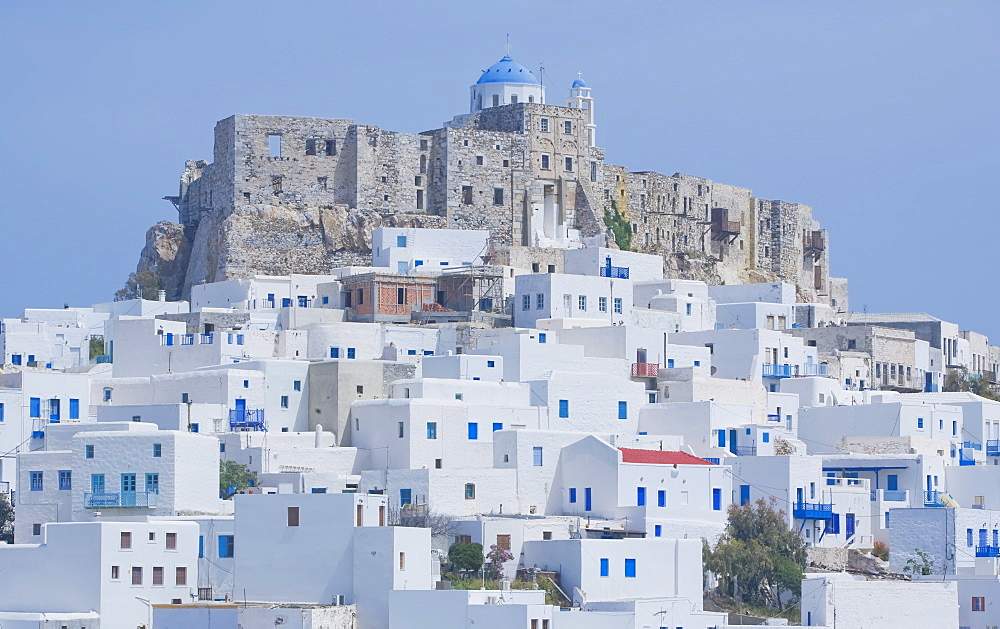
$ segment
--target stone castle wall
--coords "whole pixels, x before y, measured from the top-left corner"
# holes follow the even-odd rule
[[[139,267],[160,272],[171,298],[187,295],[192,285],[254,274],[323,273],[338,266],[370,263],[372,229],[382,226],[489,229],[496,254],[513,262],[539,259],[539,212],[546,203],[556,203],[559,223],[587,238],[606,235],[605,212],[617,212],[632,228],[632,250],[663,255],[666,276],[725,283],[783,280],[796,284],[801,301],[830,301],[832,295],[846,309],[846,281],[829,278],[827,238],[807,206],[753,198],[751,190],[688,175],[635,172],[604,162],[604,149],[589,146],[585,111],[563,106],[523,103],[485,109],[477,114],[460,116],[438,129],[417,134],[393,132],[349,120],[236,114],[216,124],[214,162],[187,161],[175,201],[183,231],[159,226],[149,232]],[[722,207],[731,231],[720,235],[712,225]],[[173,252],[173,260],[159,260],[161,251]]]

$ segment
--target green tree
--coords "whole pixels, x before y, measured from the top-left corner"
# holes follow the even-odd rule
[[[616,243],[621,250],[627,251],[631,250],[632,232],[632,228],[629,222],[616,210],[605,210],[604,215],[604,221],[607,227],[610,227],[615,237]]]
[[[14,509],[6,494],[0,494],[0,540],[13,544],[13,539],[14,513]]]
[[[246,466],[230,460],[220,461],[220,474],[219,478],[220,486],[220,497],[224,499],[229,499],[235,494],[248,488],[256,484],[256,473],[250,471]]]
[[[89,356],[91,360],[95,359],[96,357],[104,354],[105,349],[103,336],[92,336],[89,340]]]
[[[989,383],[989,379],[981,377],[979,374],[971,373],[964,367],[959,367],[948,372],[944,380],[943,390],[949,392],[969,392],[991,400],[1000,400],[1000,395],[992,389]]]
[[[477,543],[473,543],[455,542],[449,547],[448,556],[450,562],[455,569],[466,571],[476,571],[482,566],[484,561],[483,548],[481,544]]]
[[[801,592],[801,580],[806,561],[806,547],[801,537],[788,528],[783,511],[776,509],[776,501],[772,498],[768,503],[763,500],[742,506],[731,505],[728,512],[729,520],[725,531],[713,548],[705,544],[705,567],[717,577],[723,594],[750,604],[785,609],[780,597],[782,591],[790,591],[797,597]]]
[[[156,300],[158,297],[158,292],[161,287],[161,280],[158,274],[152,271],[138,271],[129,275],[124,287],[116,292],[114,298],[115,301],[122,301],[136,299]]]

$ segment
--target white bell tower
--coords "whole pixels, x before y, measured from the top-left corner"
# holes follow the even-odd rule
[[[594,116],[594,101],[590,94],[590,89],[586,84],[582,78],[582,73],[578,73],[578,77],[572,84],[570,91],[570,96],[567,100],[567,106],[571,108],[576,108],[585,110],[585,121],[588,132],[588,142],[589,146],[596,146],[596,126]]]

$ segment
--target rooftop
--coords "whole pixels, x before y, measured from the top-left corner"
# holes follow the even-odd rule
[[[655,464],[668,465],[712,465],[713,463],[682,451],[663,451],[623,448],[619,448],[622,454],[622,462],[629,463]]]

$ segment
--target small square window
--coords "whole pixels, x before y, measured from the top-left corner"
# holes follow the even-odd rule
[[[294,381],[293,382],[293,390],[297,392],[301,392],[301,382],[300,380],[296,380]]]
[[[152,455],[154,458],[158,458],[162,456],[162,444],[154,443],[152,450]]]

